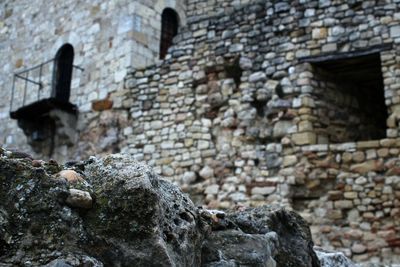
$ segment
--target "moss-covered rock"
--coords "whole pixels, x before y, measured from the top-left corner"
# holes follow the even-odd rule
[[[178,188],[156,176],[149,167],[123,156],[112,155],[101,160],[93,158],[85,163],[82,174],[83,181],[69,181],[59,176],[60,167],[55,163],[47,163],[33,167],[31,161],[24,158],[0,158],[0,264],[22,265],[27,261],[34,265],[40,265],[60,259],[58,263],[72,257],[77,263],[82,264],[81,255],[88,255],[107,265],[114,266],[200,266],[201,248],[205,230],[201,217],[192,203]],[[83,198],[76,197],[71,204],[72,192],[79,192]],[[93,200],[92,207],[88,204],[88,195]]]
[[[74,176],[79,175],[80,179],[67,179],[57,174],[63,167],[54,162],[37,164],[24,157],[9,157],[7,151],[0,154],[0,266],[45,266],[49,267],[64,266],[178,266],[228,266],[319,267],[320,264],[314,252],[310,231],[304,220],[296,214],[277,207],[266,207],[229,213],[205,210],[196,208],[188,197],[181,192],[179,188],[160,178],[147,166],[132,160],[127,156],[113,155],[100,159],[92,158],[87,161],[66,166]],[[346,262],[340,256],[333,261],[330,257],[327,262]]]

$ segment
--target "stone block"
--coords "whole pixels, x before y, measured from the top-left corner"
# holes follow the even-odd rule
[[[253,189],[252,187],[251,194],[254,195],[268,195],[272,194],[275,190],[277,188],[273,187],[254,187]]]
[[[339,200],[334,202],[334,207],[338,209],[350,209],[354,207],[353,202],[350,200]]]
[[[351,251],[356,254],[361,254],[367,251],[367,247],[362,244],[356,244],[358,243],[354,244],[351,248]]]
[[[157,130],[162,128],[163,126],[163,125],[162,121],[152,121],[150,124],[151,129],[153,130]]]
[[[92,104],[92,110],[97,111],[101,111],[108,110],[112,109],[113,105],[113,101],[109,99],[104,99],[102,100],[93,101]]]
[[[378,148],[380,145],[380,141],[361,141],[356,143],[356,147],[359,149],[370,148]]]
[[[286,167],[291,166],[297,163],[297,157],[294,155],[287,155],[289,156],[284,156],[283,159],[283,166]]]
[[[300,145],[315,144],[317,139],[316,136],[316,134],[311,132],[304,132],[302,133],[296,133],[292,135],[292,140],[296,145]]]
[[[352,165],[350,168],[351,171],[363,174],[373,171],[376,172],[385,170],[384,169],[384,165],[382,161],[380,160],[371,160],[361,163]]]
[[[185,184],[191,184],[195,182],[197,178],[197,176],[195,172],[185,172],[182,176],[182,183]]]
[[[345,192],[344,195],[345,198],[348,199],[356,199],[358,197],[358,193],[356,192]]]
[[[193,31],[193,36],[194,38],[202,36],[207,34],[207,30],[205,27],[204,29],[200,29],[194,32]]]
[[[377,157],[377,153],[375,149],[368,149],[366,152],[366,157],[368,160],[373,159],[375,159]]]
[[[300,133],[301,132],[307,131],[311,131],[313,130],[313,126],[312,122],[308,121],[300,121],[299,125],[298,125]]]
[[[218,194],[219,190],[219,185],[214,185],[216,184],[208,186],[207,186],[205,190],[205,193],[208,194],[214,195]]]
[[[363,152],[359,151],[355,152],[354,151],[352,158],[353,161],[356,162],[360,163],[361,162],[365,160],[365,154]]]
[[[244,45],[239,43],[237,44],[232,44],[229,48],[229,52],[233,53],[240,52],[244,50]]]
[[[337,44],[335,43],[329,43],[331,44],[327,44],[322,47],[322,52],[333,52],[337,51]]]
[[[348,143],[337,144],[330,145],[330,149],[334,151],[354,151],[356,147],[356,143],[352,142],[348,142]]]
[[[241,69],[246,70],[250,70],[252,68],[253,64],[252,60],[249,58],[247,58],[243,56],[240,59],[239,64],[241,68]]]
[[[314,152],[319,152],[328,151],[328,145],[326,144],[318,144],[316,145],[303,146],[302,148],[302,151],[309,152],[307,151]]]
[[[367,178],[363,177],[360,177],[356,179],[355,182],[356,185],[363,185],[367,183],[368,182]]]
[[[156,149],[155,145],[149,144],[148,144],[144,146],[143,153],[147,154],[151,154],[155,152],[156,150]]]
[[[342,161],[345,163],[347,163],[351,162],[352,158],[353,158],[351,153],[347,152],[344,152],[342,156]]]
[[[377,155],[380,157],[387,157],[389,153],[389,149],[387,148],[382,148],[377,150]]]
[[[265,81],[266,79],[266,74],[263,72],[256,72],[252,74],[249,77],[249,82],[255,83],[261,81]]]
[[[396,145],[397,141],[396,139],[387,139],[389,138],[380,140],[380,145],[384,147],[392,147]]]
[[[199,150],[201,150],[208,149],[210,146],[210,142],[205,140],[200,140],[199,139],[198,144],[197,146]]]
[[[316,28],[312,30],[312,38],[315,39],[323,39],[327,37],[328,32],[326,28]]]
[[[338,220],[343,218],[343,215],[341,210],[329,210],[327,213],[327,218],[331,219],[332,220]]]
[[[400,37],[400,26],[396,25],[397,26],[392,26],[390,29],[390,35],[393,39],[394,38]]]
[[[275,138],[279,138],[283,137],[289,133],[289,130],[292,126],[293,128],[293,123],[289,121],[279,121],[275,123],[273,130],[273,137]]]
[[[174,146],[174,142],[172,141],[165,141],[161,143],[161,149],[172,149]]]
[[[208,179],[214,176],[214,170],[210,167],[206,165],[207,166],[205,166],[200,170],[199,174],[202,178],[207,179]]]

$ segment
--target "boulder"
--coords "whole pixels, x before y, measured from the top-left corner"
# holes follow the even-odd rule
[[[64,179],[59,179],[54,175],[48,174],[44,168],[34,168],[28,160],[0,158],[0,266],[12,266],[30,262],[32,266],[103,266],[201,266],[201,248],[207,227],[190,199],[175,186],[159,177],[146,165],[136,162],[125,156],[116,155],[107,157],[101,160],[93,158],[83,164],[85,183],[72,184]],[[85,257],[94,264],[82,265]],[[67,255],[80,255],[71,258]]]
[[[294,212],[286,210],[276,206],[263,207],[247,209],[239,212],[229,213],[216,224],[213,225],[213,231],[203,247],[203,263],[206,266],[265,266],[272,267],[276,266],[295,267],[319,267],[320,263],[313,249],[313,243],[310,230],[306,222],[299,215]]]
[[[31,162],[25,158],[13,158],[2,152],[0,156],[0,266],[92,266],[194,266],[226,266],[319,267],[320,263],[314,251],[310,231],[305,221],[295,213],[275,206],[245,209],[239,212],[228,212],[212,211],[195,207],[190,199],[171,183],[157,176],[151,168],[122,155],[112,155],[101,159],[91,158],[87,161],[69,165],[69,169],[74,171],[83,179],[72,183],[65,179],[59,179],[58,171],[64,168],[53,161],[49,169],[46,164],[34,167]]]

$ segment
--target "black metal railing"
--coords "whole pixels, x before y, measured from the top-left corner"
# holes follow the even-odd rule
[[[50,98],[51,96],[54,83],[53,79],[54,65],[55,58],[53,58],[40,64],[13,74],[13,80],[10,105],[10,112],[14,110],[13,107],[15,103],[17,94],[19,92],[18,96],[22,95],[22,104],[18,105],[17,108],[23,107],[28,104],[46,98]],[[34,94],[30,94],[30,102],[26,104],[27,100],[27,92],[33,90],[37,90],[37,98],[31,99]],[[77,69],[84,72],[84,69],[77,65],[73,65],[73,69]],[[48,89],[49,94],[43,95],[45,89]]]

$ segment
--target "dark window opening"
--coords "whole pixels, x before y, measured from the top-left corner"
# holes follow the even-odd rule
[[[314,71],[314,87],[317,101],[316,104],[316,110],[319,120],[314,128],[319,132],[325,132],[330,143],[338,143],[350,141],[363,141],[368,140],[381,139],[386,137],[386,122],[388,114],[384,96],[384,86],[381,66],[380,53],[373,53],[370,54],[350,57],[332,59],[312,63]]]
[[[53,78],[53,82],[52,97],[53,97],[61,102],[69,102],[71,84],[73,67],[74,51],[72,45],[68,44],[64,44],[58,51],[55,57],[54,66]]]
[[[171,8],[167,8],[163,10],[161,22],[162,20],[161,31],[160,52],[160,59],[164,59],[166,57],[168,50],[172,44],[173,38],[178,34],[179,17],[177,13],[172,9]]]

